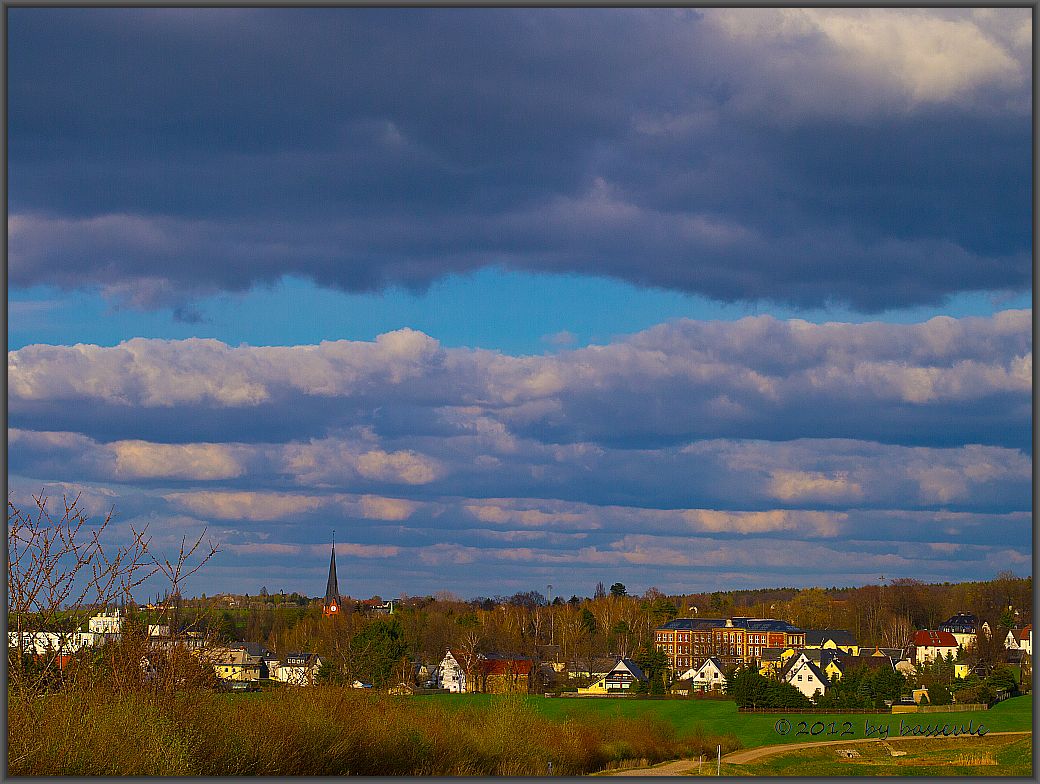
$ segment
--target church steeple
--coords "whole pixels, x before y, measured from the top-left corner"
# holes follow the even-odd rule
[[[333,533],[332,551],[326,593],[323,605],[323,616],[330,616],[338,614],[341,610],[341,601],[338,588],[335,557],[334,532]]]

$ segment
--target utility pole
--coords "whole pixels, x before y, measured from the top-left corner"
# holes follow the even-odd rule
[[[552,593],[553,587],[550,583],[547,587],[548,589],[548,608],[550,615],[550,645],[554,645],[554,614],[552,608]]]
[[[717,772],[717,776],[720,776],[721,764],[721,745],[718,745],[718,753]]]

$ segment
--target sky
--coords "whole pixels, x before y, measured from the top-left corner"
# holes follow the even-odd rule
[[[12,502],[74,494],[95,519],[114,508],[113,537],[146,525],[159,551],[206,531],[221,551],[187,586],[188,593],[323,592],[333,530],[342,592],[358,598],[453,593],[465,598],[530,590],[590,596],[597,582],[678,593],[754,587],[874,584],[898,577],[951,582],[1032,573],[1032,29],[1030,9],[714,9],[8,8],[8,485]]]

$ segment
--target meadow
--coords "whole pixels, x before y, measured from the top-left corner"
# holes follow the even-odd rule
[[[396,697],[335,686],[236,694],[199,691],[167,695],[77,690],[49,694],[27,702],[9,698],[8,773],[14,775],[548,775],[579,775],[717,753],[764,745],[814,740],[775,732],[778,715],[737,713],[734,702],[715,700],[574,699],[533,696],[443,695]],[[990,731],[1031,730],[1032,696],[1003,701],[990,711],[908,716],[904,719],[982,724]],[[863,737],[863,722],[898,724],[900,717],[887,714],[784,715],[790,721],[852,722],[854,739]],[[741,767],[741,774],[778,772],[795,762],[784,756]],[[988,752],[998,766],[1013,763],[1023,746],[1009,743]],[[930,739],[920,742],[932,751],[948,740]],[[819,763],[825,767],[834,762],[822,748]],[[920,761],[926,768],[942,755]],[[835,740],[823,734],[816,740]]]
[[[803,715],[787,715],[738,712],[734,702],[726,700],[670,699],[665,700],[546,698],[537,695],[513,698],[526,702],[539,714],[555,721],[594,717],[598,721],[619,718],[636,719],[649,716],[670,723],[679,734],[701,727],[705,732],[731,734],[737,738],[743,748],[774,744],[842,739],[828,734],[812,737],[795,735],[796,729],[787,735],[778,734],[775,725],[781,717],[796,725],[798,721],[835,723],[840,733],[844,721],[850,722],[853,733],[842,737],[864,738],[865,721],[869,720],[873,725],[891,724],[891,736],[897,735],[900,717],[887,713],[869,714],[831,714],[807,712]],[[1006,700],[987,711],[972,711],[941,714],[903,714],[906,723],[948,723],[984,725],[988,731],[1030,730],[1032,726],[1032,694]],[[450,706],[489,701],[493,697],[474,695],[433,695],[413,698],[442,702]]]

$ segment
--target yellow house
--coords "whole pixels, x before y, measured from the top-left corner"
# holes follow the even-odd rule
[[[218,678],[225,681],[250,681],[259,680],[260,674],[261,659],[250,655],[246,650],[222,647],[199,651],[200,658],[212,666]]]
[[[835,681],[841,679],[841,669],[833,659],[824,669],[824,671],[828,678],[829,682],[833,683]]]
[[[954,663],[954,677],[959,679],[963,679],[968,677],[970,670],[969,665],[965,664]]]
[[[580,694],[608,694],[606,686],[606,677],[604,677],[587,687],[579,687],[576,691]]]
[[[765,649],[759,672],[765,676],[776,675],[786,664],[791,657],[797,653],[800,649],[793,647],[789,647],[782,649]]]
[[[860,652],[860,647],[851,633],[845,630],[829,629],[822,630],[806,630],[806,649],[840,649],[854,656],[858,656]]]
[[[637,682],[647,682],[646,678],[638,664],[630,659],[622,658],[615,665],[605,676],[586,688],[578,688],[578,694],[621,694],[628,693],[629,689]]]

